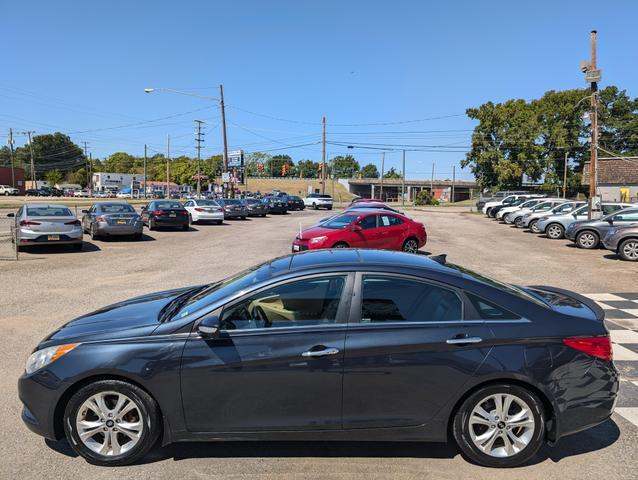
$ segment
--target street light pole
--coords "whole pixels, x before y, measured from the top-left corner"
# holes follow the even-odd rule
[[[226,124],[224,99],[223,90],[223,86],[224,85],[220,84],[220,104],[222,120],[223,144],[223,174],[228,172],[228,158],[227,135]],[[224,185],[222,194],[225,199],[227,191],[226,190],[225,183],[222,184]],[[230,198],[234,198],[234,190],[231,188]]]
[[[197,199],[201,198],[201,147],[202,149],[201,142],[202,142],[201,135],[202,137],[201,127],[204,122],[200,120],[195,120],[197,127],[196,147],[197,151]]]
[[[402,152],[402,201],[402,205],[405,206],[405,172],[405,149],[403,149]]]

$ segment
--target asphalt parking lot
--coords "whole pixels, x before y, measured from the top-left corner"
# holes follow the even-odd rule
[[[73,252],[63,247],[32,251],[20,255],[20,261],[0,261],[0,288],[3,361],[0,366],[0,443],[3,447],[0,478],[111,478],[116,474],[128,478],[316,478],[529,478],[615,478],[636,478],[638,428],[621,414],[591,430],[563,439],[555,448],[545,448],[534,462],[518,469],[497,471],[468,464],[453,446],[413,443],[271,443],[220,443],[174,445],[154,452],[140,464],[114,470],[92,466],[74,455],[66,443],[48,443],[22,426],[15,382],[23,370],[26,357],[40,339],[71,318],[113,302],[149,292],[217,280],[252,265],[290,252],[291,241],[300,227],[308,227],[327,214],[323,211],[306,211],[239,221],[227,221],[222,225],[196,225],[189,231],[147,231],[142,242],[114,240],[85,242],[82,252]],[[406,212],[424,223],[429,236],[424,252],[448,255],[448,260],[508,282],[531,285],[549,284],[589,294],[638,291],[638,265],[616,259],[607,250],[578,251],[565,240],[550,241],[454,207]],[[623,383],[621,395],[624,402],[638,401],[638,375]]]

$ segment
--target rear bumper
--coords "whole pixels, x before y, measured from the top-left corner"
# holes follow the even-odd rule
[[[119,235],[128,235],[141,234],[143,230],[143,224],[139,223],[134,225],[100,225],[97,229],[97,234],[100,235],[118,236]]]
[[[221,212],[200,212],[191,214],[193,221],[220,221],[224,219],[224,213],[220,211]]]
[[[153,223],[157,226],[180,226],[188,224],[188,217],[177,217],[175,218],[153,218]]]
[[[224,214],[224,218],[240,218],[248,216],[248,212],[246,211],[225,211]]]

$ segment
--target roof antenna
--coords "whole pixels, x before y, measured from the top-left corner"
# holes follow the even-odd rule
[[[429,257],[430,259],[442,265],[444,265],[446,264],[446,260],[447,254],[438,254],[440,255],[430,256]]]

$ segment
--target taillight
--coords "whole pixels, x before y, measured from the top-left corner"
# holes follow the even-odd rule
[[[20,227],[21,226],[25,226],[40,225],[40,222],[38,222],[27,220],[23,220],[19,222]]]
[[[613,355],[610,336],[600,336],[598,337],[572,337],[563,339],[563,344],[594,357],[606,361],[612,361]]]
[[[70,222],[65,222],[65,225],[79,225],[81,224],[79,220],[75,219],[77,220],[68,221]]]
[[[164,215],[167,213],[163,210],[154,210],[156,211],[152,211],[151,213],[156,216]]]
[[[197,207],[193,210],[200,212],[202,212],[207,211],[205,209],[200,207]]]

